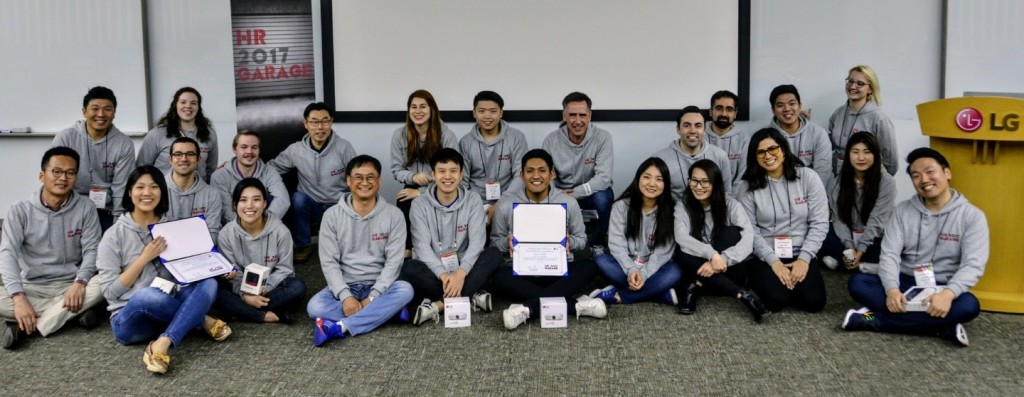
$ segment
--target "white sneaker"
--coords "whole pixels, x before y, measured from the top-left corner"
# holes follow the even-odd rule
[[[830,269],[834,270],[838,268],[839,262],[835,259],[829,256],[826,256],[822,258],[822,262]]]
[[[950,340],[964,347],[969,346],[969,341],[968,336],[965,329],[961,324],[957,323],[955,326],[948,330],[940,333],[940,337]]]
[[[422,303],[416,309],[413,320],[413,324],[419,326],[431,319],[432,319],[437,323],[440,318],[439,313],[435,305],[428,299],[424,299]]]
[[[474,310],[480,310],[486,313],[489,313],[493,310],[491,294],[485,291],[481,290],[472,296],[471,300],[472,306]]]
[[[529,317],[530,313],[529,308],[521,304],[512,304],[508,309],[504,310],[502,314],[505,327],[509,330],[513,330],[524,323]]]
[[[860,272],[868,274],[878,274],[879,270],[879,263],[873,263],[861,262],[859,266]]]
[[[588,297],[587,299],[577,300],[575,305],[577,317],[577,319],[581,316],[585,316],[597,318],[604,318],[607,314],[607,309],[604,301],[600,299],[593,299]]]

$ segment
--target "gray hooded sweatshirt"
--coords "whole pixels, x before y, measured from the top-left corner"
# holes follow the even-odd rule
[[[372,284],[369,297],[378,298],[397,278],[403,262],[406,236],[405,220],[401,211],[393,205],[386,202],[378,195],[374,209],[365,217],[358,214],[352,207],[352,195],[346,192],[337,204],[328,209],[323,218],[319,235],[319,255],[323,272],[331,292],[340,302],[351,296],[349,284]]]
[[[500,199],[492,221],[491,236],[491,245],[505,253],[509,252],[508,236],[513,232],[513,214],[512,209],[513,203],[534,203],[526,197],[525,187],[516,191],[509,191]],[[574,251],[580,251],[586,247],[587,237],[581,211],[576,199],[566,194],[561,190],[552,186],[549,190],[547,198],[539,203],[565,203],[567,207],[567,231],[569,248]],[[506,257],[506,265],[511,266],[511,259]]]
[[[914,264],[932,263],[936,283],[947,287],[957,296],[969,291],[978,281],[983,274],[989,257],[989,231],[985,214],[971,203],[960,193],[951,189],[953,196],[950,202],[937,212],[928,211],[919,195],[899,203],[886,227],[881,249],[879,276],[886,291],[899,286],[899,274],[914,275]]]
[[[647,280],[651,275],[656,273],[663,265],[671,260],[676,247],[675,241],[657,246],[652,246],[657,220],[657,207],[649,213],[642,213],[641,232],[639,238],[627,239],[626,232],[630,198],[615,201],[612,207],[609,222],[608,244],[609,252],[616,260],[626,275],[634,271],[639,272],[643,280]],[[664,225],[661,227],[674,227],[671,225]]]
[[[415,161],[410,165],[406,165],[408,146],[406,135],[406,128],[404,124],[393,132],[390,149],[391,171],[395,179],[401,184],[406,185],[416,185],[412,177],[418,173],[423,173],[432,181],[432,170],[428,162],[423,162]],[[459,149],[459,144],[457,138],[447,124],[441,123],[442,136],[441,137],[441,148],[448,148]],[[419,188],[421,194],[426,192],[424,185]],[[426,142],[421,142],[419,144],[421,148]]]
[[[240,288],[245,268],[252,263],[272,268],[265,287],[265,292],[269,293],[277,287],[286,278],[294,275],[293,258],[293,244],[291,234],[285,225],[276,216],[268,216],[263,230],[255,237],[246,232],[236,220],[225,225],[218,237],[218,249],[224,256],[236,266],[240,276],[231,280],[233,292],[242,296]]]
[[[662,159],[668,167],[671,178],[671,188],[673,197],[677,202],[681,200],[684,192],[689,182],[689,169],[693,163],[703,159],[710,159],[718,165],[722,172],[723,179],[726,183],[726,194],[732,196],[732,187],[730,181],[734,180],[727,154],[722,149],[704,142],[701,149],[695,155],[691,156],[683,152],[679,145],[679,139],[673,141],[666,147],[652,155]]]
[[[72,126],[60,132],[54,137],[51,146],[65,146],[73,149],[79,154],[81,161],[75,187],[75,193],[88,197],[91,188],[100,188],[107,191],[107,202],[103,208],[116,216],[122,212],[121,203],[128,177],[135,165],[135,147],[131,140],[115,126],[111,125],[104,137],[99,140],[90,139],[84,120],[79,120]]]
[[[855,249],[862,252],[866,251],[868,247],[872,245],[875,239],[883,236],[884,229],[890,218],[895,204],[896,187],[893,177],[882,171],[879,186],[878,196],[870,215],[866,222],[861,218],[859,209],[863,207],[863,189],[860,185],[856,186],[855,208],[851,218],[854,224],[848,225],[840,220],[838,206],[838,198],[840,194],[839,177],[832,185],[830,206],[832,214],[832,223],[835,233],[846,249]],[[855,245],[853,231],[859,231],[863,234]]]
[[[774,237],[792,237],[794,257],[810,263],[816,256],[828,232],[829,224],[828,199],[820,180],[810,168],[797,166],[798,179],[791,181],[781,178],[777,180],[766,176],[768,182],[766,188],[750,191],[746,181],[741,181],[737,199],[744,208],[761,238],[754,238],[753,247],[753,254],[763,262],[771,264],[780,259],[774,251]]]
[[[881,150],[881,160],[887,172],[894,176],[898,169],[899,154],[898,145],[896,141],[894,124],[891,120],[874,101],[869,101],[858,111],[854,111],[849,108],[848,102],[836,109],[829,119],[829,129],[833,152],[833,164],[834,174],[838,175],[850,136],[855,132],[866,131],[873,133],[877,139]]]
[[[712,130],[712,123],[706,124],[705,141],[706,142],[723,150],[727,154],[729,161],[733,177],[731,181],[727,180],[734,188],[737,184],[745,171],[745,164],[748,147],[751,134],[740,130],[735,124],[731,130],[721,137]]]
[[[427,194],[421,195],[412,201],[410,212],[410,219],[413,247],[413,258],[421,261],[439,277],[443,273],[453,272],[460,268],[469,273],[473,268],[487,241],[486,228],[486,221],[480,197],[460,187],[457,199],[448,207],[438,201],[435,184],[431,183],[427,188]],[[442,264],[441,255],[456,251],[459,264],[454,267],[446,267]]]
[[[611,188],[613,184],[612,177],[614,156],[612,136],[609,132],[590,123],[584,139],[579,145],[570,141],[566,124],[562,122],[559,128],[548,135],[545,139],[542,146],[553,157],[556,174],[553,184],[556,188],[563,190],[573,189],[572,197],[578,199],[585,198],[596,192]]]
[[[42,284],[80,280],[88,282],[96,272],[96,262],[97,248],[102,234],[94,205],[88,199],[72,193],[56,213],[42,204],[41,189],[10,207],[3,225],[3,237],[0,243],[0,277],[9,294],[24,292],[22,284]]]
[[[183,219],[203,215],[213,242],[216,242],[221,225],[223,206],[221,199],[216,191],[200,179],[196,178],[194,183],[183,192],[174,182],[169,173],[165,178],[169,192],[169,210],[165,217],[170,221]]]
[[[818,174],[823,186],[832,186],[833,173],[832,168],[832,148],[827,130],[801,116],[800,121],[800,127],[795,134],[789,134],[779,125],[778,121],[773,119],[770,126],[776,129],[789,139],[790,149],[800,158],[804,165],[812,169]]]
[[[138,291],[149,287],[157,276],[169,281],[176,281],[172,274],[156,259],[147,264],[131,286],[125,287],[118,279],[122,272],[138,259],[146,245],[153,240],[152,236],[148,228],[141,227],[132,219],[130,213],[124,213],[115,222],[113,226],[106,231],[100,244],[97,260],[98,276],[103,295],[108,303],[107,310],[114,314],[126,305],[129,299]],[[168,221],[164,217],[160,222]]]
[[[138,151],[137,165],[153,165],[165,174],[169,174],[171,167],[169,160],[171,146],[174,140],[180,137],[190,137],[199,143],[201,153],[196,174],[207,183],[209,179],[218,164],[218,151],[217,134],[211,125],[210,130],[210,139],[206,143],[197,138],[197,130],[185,131],[179,131],[179,137],[167,137],[167,130],[165,126],[156,126],[147,133]]]
[[[346,168],[349,161],[357,155],[350,142],[340,137],[333,130],[331,135],[319,153],[311,147],[311,139],[308,133],[301,140],[290,145],[268,164],[274,167],[280,175],[297,168],[298,180],[297,190],[307,194],[316,201],[323,204],[335,204],[343,194],[349,191]]]
[[[264,199],[270,202],[267,211],[277,217],[283,217],[290,207],[290,198],[286,187],[276,169],[267,166],[261,159],[257,159],[252,177],[256,178],[262,182],[267,189],[270,196]],[[222,223],[225,225],[235,220],[237,216],[231,197],[236,186],[243,178],[237,165],[237,158],[233,158],[225,166],[214,171],[211,181],[211,185],[219,194],[222,204]]]
[[[459,151],[463,155],[465,163],[462,183],[463,187],[477,193],[482,198],[486,198],[486,182],[491,181],[497,181],[500,185],[501,193],[508,191],[522,188],[522,181],[520,177],[521,167],[521,160],[529,147],[524,133],[501,120],[498,135],[494,140],[488,143],[484,139],[476,123],[469,132],[459,140]],[[483,200],[490,205],[498,200]]]
[[[745,210],[739,202],[730,197],[726,197],[727,211],[727,226],[736,226],[742,229],[740,241],[735,245],[719,253],[711,245],[711,234],[715,226],[710,207],[704,209],[704,223],[702,231],[702,238],[699,240],[691,236],[692,227],[687,209],[681,201],[677,203],[675,209],[675,238],[682,252],[696,257],[710,259],[717,252],[725,259],[727,266],[732,266],[746,259],[752,253],[754,237],[753,230]]]

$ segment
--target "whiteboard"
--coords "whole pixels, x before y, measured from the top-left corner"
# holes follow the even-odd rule
[[[0,48],[4,49],[0,72],[0,129],[31,127],[33,133],[55,133],[82,119],[82,98],[92,86],[103,85],[113,90],[118,101],[114,124],[125,133],[148,131],[142,0],[100,0],[78,1],[44,0],[0,0]]]
[[[946,16],[946,40],[944,88],[943,98],[964,96],[969,92],[1008,93],[1024,93],[1024,50],[1024,30],[1020,27],[1024,18],[1024,3],[1018,0],[993,0],[981,1],[949,0]]]

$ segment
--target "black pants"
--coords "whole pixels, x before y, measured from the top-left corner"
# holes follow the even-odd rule
[[[412,249],[411,230],[411,225],[409,217],[410,212],[411,208],[411,204],[413,200],[407,200],[405,201],[396,201],[396,207],[400,209],[403,214],[405,220],[406,236],[405,247],[407,250]],[[418,189],[421,187],[417,185],[406,185],[402,188]]]
[[[399,279],[409,282],[414,290],[414,295],[408,306],[411,312],[421,304],[424,298],[434,301],[439,301],[443,299],[443,283],[422,260],[411,259],[404,262]],[[496,248],[488,248],[483,250],[471,270],[465,278],[461,296],[471,296],[480,290],[489,279],[494,271],[504,261],[501,254]]]
[[[519,276],[513,275],[511,266],[501,266],[493,273],[492,280],[494,292],[514,302],[521,302],[530,309],[531,316],[535,317],[540,315],[540,308],[539,297],[566,297],[567,315],[576,315],[574,294],[591,284],[598,273],[596,265],[591,259],[568,262],[568,275],[563,277],[555,276]]]
[[[787,306],[811,313],[820,311],[824,308],[826,301],[826,295],[824,282],[820,268],[813,259],[809,264],[807,274],[803,282],[796,284],[794,290],[789,290],[778,278],[772,270],[770,265],[756,258],[752,257],[747,260],[749,276],[749,284],[769,310],[776,312]],[[794,262],[796,258],[783,260],[784,263]]]
[[[720,294],[735,297],[747,284],[747,262],[741,262],[727,268],[726,272],[714,274],[710,277],[704,277],[697,274],[697,270],[709,260],[684,253],[678,252],[677,262],[683,267],[683,277],[677,290],[682,291],[691,283],[698,281],[703,285],[701,293]],[[741,228],[736,226],[729,226],[722,229],[711,245],[716,251],[721,252],[737,244],[741,239]]]

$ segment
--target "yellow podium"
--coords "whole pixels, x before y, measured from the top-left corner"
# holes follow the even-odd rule
[[[953,176],[951,186],[966,196],[969,201],[985,212],[990,232],[990,254],[984,275],[972,291],[980,301],[982,310],[1013,313],[1024,313],[1024,240],[1021,236],[1024,229],[1024,129],[1021,124],[1024,113],[1024,99],[1001,97],[960,97],[927,102],[917,106],[922,133],[930,138],[930,147],[940,151],[950,162]]]

